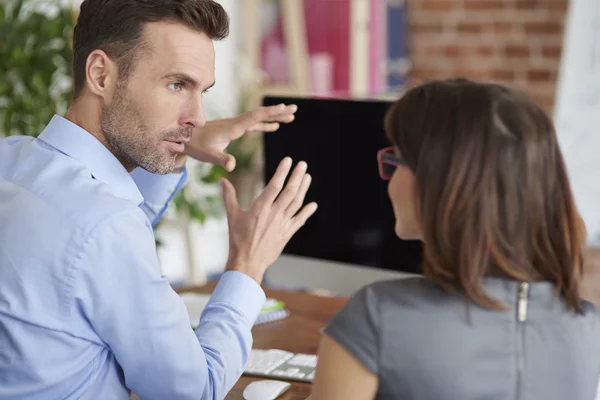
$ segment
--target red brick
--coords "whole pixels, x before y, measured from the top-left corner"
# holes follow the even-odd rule
[[[524,29],[526,34],[561,34],[563,29],[562,22],[558,21],[532,21],[524,23]]]
[[[514,25],[508,22],[495,22],[492,24],[493,30],[493,32],[497,34],[506,34],[512,32],[514,29]]]
[[[516,0],[515,5],[517,9],[525,9],[532,10],[537,8],[540,1],[536,0]]]
[[[511,58],[528,58],[530,53],[530,49],[527,45],[515,44],[510,44],[505,47],[505,53],[506,57]]]
[[[445,57],[455,57],[461,55],[465,53],[464,48],[463,48],[456,44],[441,45],[437,44],[432,44],[434,45],[421,46],[418,50],[414,51],[422,57],[426,57],[430,59],[434,58]]]
[[[548,11],[546,10],[555,11],[566,11],[568,7],[568,0],[515,0],[515,5],[518,10],[539,10]]]
[[[425,79],[438,79],[446,77],[450,74],[448,73],[436,68],[432,69],[433,68],[427,68],[417,67],[410,71],[410,77],[412,80]]]
[[[452,0],[422,0],[414,2],[417,9],[425,10],[438,11],[448,11],[452,10],[453,6]]]
[[[485,69],[465,68],[455,68],[453,71],[453,75],[459,77],[463,77],[476,80],[484,80],[489,79],[490,75],[489,71]]]
[[[443,21],[414,21],[410,26],[411,34],[430,33],[439,33],[443,32],[444,28],[442,22]]]
[[[532,68],[527,71],[527,80],[530,82],[554,82],[556,79],[556,73],[546,68]]]
[[[474,46],[473,51],[475,55],[482,57],[488,58],[492,56],[496,53],[496,49],[491,45],[481,44],[483,45],[478,45]]]
[[[555,11],[566,11],[568,7],[568,0],[515,0],[515,6],[517,10],[539,10],[548,11],[546,10]]]
[[[458,32],[463,33],[479,33],[483,32],[484,28],[484,27],[481,23],[471,22],[459,22],[457,26],[457,28]]]
[[[562,45],[546,45],[542,47],[542,54],[545,58],[556,59],[560,59],[562,52]]]
[[[554,11],[566,12],[568,9],[568,0],[547,0],[548,2],[546,5],[547,8]]]
[[[502,68],[504,69],[492,69],[491,71],[491,75],[492,79],[504,81],[510,81],[514,80],[516,76],[516,72],[514,70],[506,68],[506,69]]]
[[[504,0],[464,0],[464,8],[467,10],[499,10],[504,8]]]
[[[443,47],[443,55],[444,55],[448,57],[453,58],[463,55],[465,53],[464,49],[457,45],[448,45]]]

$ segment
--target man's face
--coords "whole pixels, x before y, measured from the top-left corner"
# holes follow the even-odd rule
[[[129,170],[139,166],[153,173],[164,174],[174,171],[176,157],[184,151],[185,143],[191,138],[192,129],[204,126],[202,95],[204,91],[214,84],[214,48],[212,39],[183,25],[169,22],[156,22],[145,25],[144,36],[147,48],[141,50],[137,59],[133,61],[134,65],[131,75],[120,78],[110,102],[105,105],[101,122],[101,127],[108,144],[115,155]]]

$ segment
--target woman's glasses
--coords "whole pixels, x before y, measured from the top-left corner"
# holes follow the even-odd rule
[[[406,165],[406,161],[395,155],[393,147],[388,147],[378,151],[377,156],[380,177],[384,180],[389,180],[394,173],[397,167],[402,165]]]

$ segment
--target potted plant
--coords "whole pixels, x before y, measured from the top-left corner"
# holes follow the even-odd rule
[[[71,8],[57,4],[47,4],[45,8],[36,8],[32,6],[37,3],[21,0],[0,2],[0,78],[0,134],[7,136],[12,135],[24,135],[35,136],[39,134],[55,113],[65,113],[72,94],[70,74],[72,59],[71,41],[74,24],[73,12]]]

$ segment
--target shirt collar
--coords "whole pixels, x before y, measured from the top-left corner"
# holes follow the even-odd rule
[[[119,161],[107,148],[90,133],[72,122],[58,115],[54,115],[50,122],[40,134],[38,138],[59,151],[80,162],[87,167],[93,178],[110,185],[117,197],[129,200],[140,206],[143,202],[143,197],[131,176]]]

